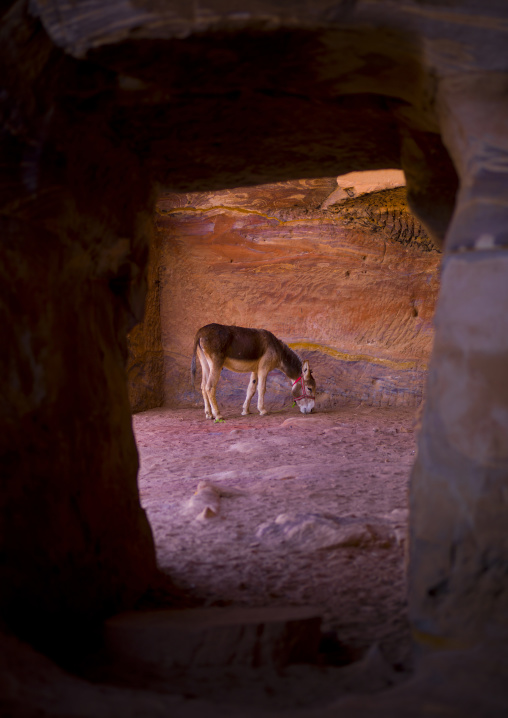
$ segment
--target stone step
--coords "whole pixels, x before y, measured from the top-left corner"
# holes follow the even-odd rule
[[[280,668],[290,663],[316,663],[320,638],[321,617],[315,608],[302,607],[272,607],[268,608],[213,607],[193,609],[122,613],[105,622],[105,652],[109,663],[139,670],[161,677],[170,669],[203,666],[219,666],[238,665],[255,667],[269,665]]]

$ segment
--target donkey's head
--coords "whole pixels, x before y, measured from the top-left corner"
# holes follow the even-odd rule
[[[305,414],[311,412],[315,405],[316,383],[311,372],[308,361],[304,361],[302,364],[302,375],[293,383],[292,390],[293,397],[298,405],[301,412]]]

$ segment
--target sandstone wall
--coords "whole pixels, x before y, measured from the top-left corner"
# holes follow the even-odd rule
[[[143,321],[139,323],[129,332],[127,340],[128,351],[127,370],[127,382],[130,406],[133,412],[137,412],[160,406],[164,403],[164,362],[161,339],[160,290],[160,243],[158,234],[150,226],[150,255],[146,272],[147,289],[144,307]]]
[[[8,117],[0,141],[1,210],[0,313],[2,332],[0,351],[0,621],[48,651],[73,650],[103,617],[136,601],[156,575],[155,553],[150,527],[139,501],[137,482],[138,457],[132,430],[125,371],[126,332],[142,315],[147,242],[145,207],[150,206],[151,187],[134,153],[112,140],[107,121],[107,75],[95,68],[94,79],[102,89],[102,103],[92,122],[78,103],[83,99],[83,69],[53,46],[39,24],[18,5],[0,27],[0,64],[8,86],[1,100]],[[39,107],[50,108],[51,123],[38,117]],[[60,99],[67,92],[79,94],[68,104]],[[23,62],[16,60],[19,46],[23,47]],[[30,66],[30,80],[23,74]],[[72,104],[72,121],[67,113]]]
[[[165,401],[171,406],[199,403],[201,395],[191,390],[189,371],[194,334],[199,327],[212,322],[267,328],[311,362],[320,392],[318,406],[324,407],[348,400],[381,406],[417,405],[421,399],[432,338],[432,319],[438,286],[439,255],[420,224],[408,211],[404,187],[380,189],[400,182],[402,172],[357,175],[347,179],[302,180],[213,193],[164,194],[157,203],[156,231],[160,245],[160,301]],[[248,377],[224,370],[219,390],[221,404],[240,407]],[[291,402],[287,379],[278,371],[269,376],[267,405],[276,408]]]

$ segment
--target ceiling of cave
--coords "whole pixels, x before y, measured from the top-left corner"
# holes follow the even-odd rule
[[[154,199],[154,184],[165,192],[213,191],[304,178],[332,177],[353,171],[398,168],[406,171],[408,202],[437,240],[442,240],[452,214],[458,177],[441,138],[435,103],[434,74],[450,60],[433,40],[425,56],[412,36],[422,32],[418,13],[407,12],[406,5],[374,3],[340,3],[332,12],[327,3],[299,4],[290,10],[285,3],[247,2],[241,18],[227,2],[189,7],[167,2],[108,3],[88,2],[84,13],[80,4],[35,1],[31,5],[31,13],[8,12],[2,29],[8,93],[15,98],[23,129],[13,131],[20,143],[19,154],[35,164],[31,181],[82,196],[81,206],[95,213],[93,192],[101,191],[106,206],[118,205],[117,216],[135,205],[146,205]],[[378,228],[398,224],[395,218],[374,218],[372,211],[349,208],[348,221],[368,221]],[[428,21],[447,37],[451,29],[436,16]],[[27,194],[26,168],[16,191]],[[391,230],[393,236],[406,237],[407,223],[405,229]],[[129,180],[120,188],[117,174]],[[15,45],[24,47],[22,63]],[[419,228],[415,236],[425,241]]]

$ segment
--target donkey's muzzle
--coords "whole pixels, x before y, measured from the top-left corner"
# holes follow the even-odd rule
[[[300,408],[301,413],[306,414],[311,413],[315,405],[315,399],[312,397],[301,398],[298,402],[299,410]]]

